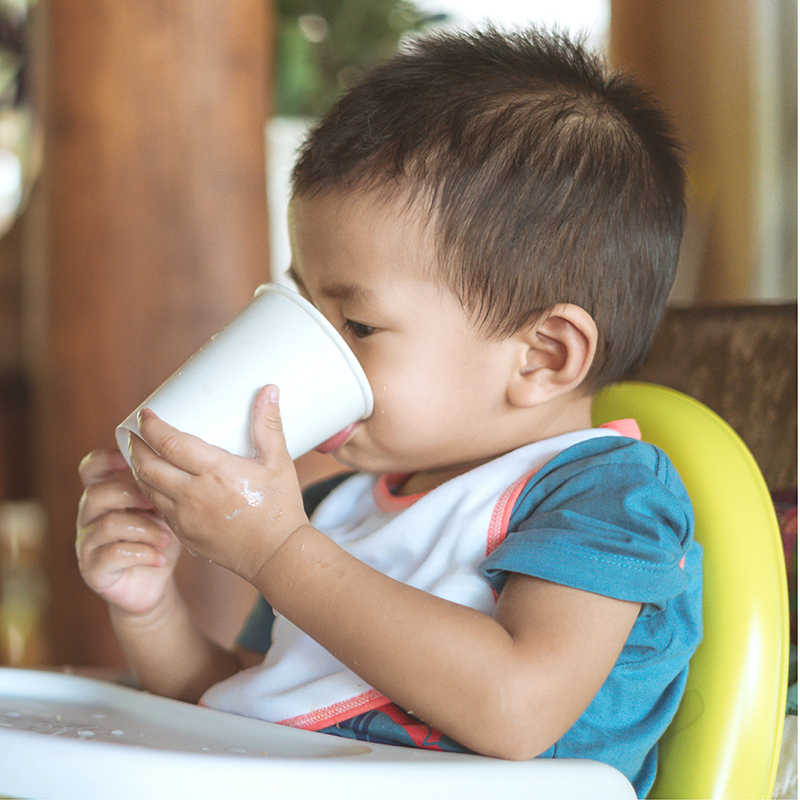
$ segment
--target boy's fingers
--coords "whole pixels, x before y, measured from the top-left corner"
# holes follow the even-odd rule
[[[279,404],[279,388],[274,385],[266,385],[257,395],[253,411],[252,434],[257,459],[264,462],[268,456],[287,451],[286,447]]]
[[[167,423],[150,410],[146,409],[141,412],[140,421],[140,437],[130,436],[130,454],[137,468],[144,463],[152,465],[159,457],[170,465],[190,474],[199,475],[213,468],[224,451],[207,443],[195,436],[180,431]],[[138,468],[137,478],[141,477]]]
[[[78,469],[79,475],[84,486],[87,487],[93,484],[107,480],[115,475],[115,473],[125,472],[129,473],[128,465],[120,452],[116,449],[102,448],[89,453],[80,463]]]
[[[166,565],[169,560],[168,554],[162,549],[141,543],[133,542],[114,542],[103,545],[89,552],[83,559],[83,568],[88,577],[96,576],[99,578],[101,574],[113,575],[136,566],[160,567]]]
[[[130,477],[130,480],[109,480],[91,483],[86,489],[79,501],[78,520],[79,526],[87,525],[110,511],[118,510],[123,511],[128,509],[146,511],[154,510],[153,504]]]
[[[88,552],[102,547],[110,543],[132,542],[145,544],[160,548],[166,547],[170,542],[173,534],[152,518],[143,514],[137,514],[124,511],[110,511],[102,517],[79,526],[77,531],[76,546],[79,551],[84,550]]]

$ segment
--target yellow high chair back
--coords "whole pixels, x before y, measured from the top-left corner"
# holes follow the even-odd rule
[[[691,661],[687,689],[676,716],[659,743],[659,767],[650,798],[768,798],[772,795],[782,734],[788,675],[788,599],[784,558],[773,505],[761,472],[743,442],[728,424],[703,404],[679,392],[651,384],[630,382],[614,385],[601,392],[594,404],[595,425],[614,419],[636,418],[644,440],[664,449],[678,470],[693,502],[696,521],[696,538],[704,547],[704,639]]]

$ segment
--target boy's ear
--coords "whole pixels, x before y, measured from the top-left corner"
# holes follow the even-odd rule
[[[513,337],[517,346],[517,366],[508,384],[507,397],[512,406],[523,408],[535,406],[566,394],[576,388],[582,383],[592,364],[596,350],[598,337],[596,325],[592,317],[581,307],[571,304],[561,304],[550,309],[536,322],[521,330]]]

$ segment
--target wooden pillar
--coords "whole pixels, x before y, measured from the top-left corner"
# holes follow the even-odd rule
[[[31,214],[27,284],[29,291],[29,360],[36,397],[34,459],[37,489],[49,516],[47,569],[51,592],[50,632],[54,664],[116,666],[123,661],[108,624],[105,606],[82,584],[74,557],[74,520],[81,489],[76,470],[82,455],[101,445],[113,445],[114,425],[248,301],[257,285],[269,278],[263,129],[267,113],[271,13],[269,0],[134,0],[47,0],[36,7],[33,65],[44,134],[42,175]]]
[[[677,0],[667,3],[651,3],[644,0],[611,0],[611,60],[618,66],[633,73],[656,94],[676,121],[679,135],[686,147],[688,178],[689,224],[682,254],[682,267],[695,273],[687,282],[683,301],[726,303],[747,301],[753,297],[758,263],[756,188],[756,44],[759,33],[754,4],[748,0]]]

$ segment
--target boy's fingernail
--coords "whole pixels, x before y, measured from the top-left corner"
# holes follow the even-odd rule
[[[267,392],[268,398],[271,402],[275,403],[279,403],[279,389],[276,385],[272,385],[268,387]]]
[[[128,437],[128,446],[127,450],[131,469],[135,476],[138,471],[138,463],[133,453],[133,434],[129,432]]]

